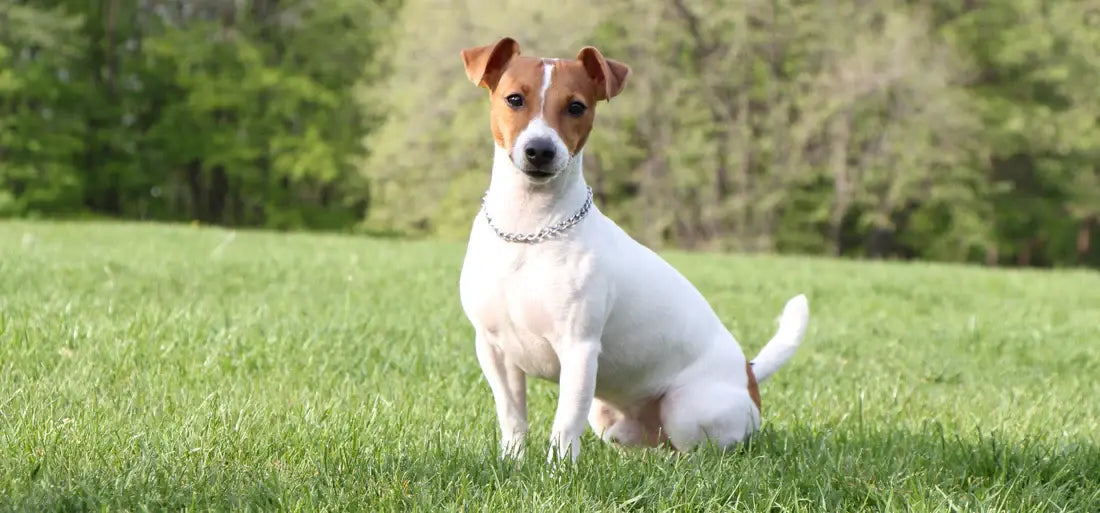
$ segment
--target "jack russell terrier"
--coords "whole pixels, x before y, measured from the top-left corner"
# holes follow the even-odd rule
[[[582,173],[582,150],[593,125],[596,103],[621,93],[631,69],[626,65],[603,57],[595,47],[584,47],[574,60],[521,56],[517,41],[505,37],[494,44],[461,50],[468,79],[491,92],[490,123],[495,149],[490,182],[473,225],[459,283],[462,308],[474,328],[477,358],[493,394],[500,429],[503,457],[521,457],[527,432],[526,376],[558,381],[559,395],[550,441],[549,462],[577,459],[586,421],[603,440],[631,446],[658,446],[670,442],[675,450],[686,451],[705,441],[724,447],[741,442],[761,425],[758,386],[788,361],[802,340],[809,320],[808,302],[802,294],[787,301],[776,333],[751,363],[699,291],[684,276],[654,252],[639,243],[598,210]]]

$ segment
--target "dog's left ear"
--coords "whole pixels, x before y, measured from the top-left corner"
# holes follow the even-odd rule
[[[507,64],[512,58],[520,53],[519,44],[513,39],[509,37],[504,37],[494,44],[463,49],[460,54],[464,63],[466,73],[469,80],[480,87],[493,89],[499,81]]]
[[[577,58],[582,64],[596,85],[597,100],[609,100],[620,93],[625,86],[630,70],[629,66],[611,59],[605,59],[598,49],[587,45],[578,52]]]

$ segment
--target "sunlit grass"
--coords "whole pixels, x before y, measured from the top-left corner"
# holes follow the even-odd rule
[[[497,460],[496,417],[456,295],[462,245],[385,241],[330,235],[255,233],[177,226],[0,222],[0,508],[23,510],[273,510],[434,511],[758,510],[795,511],[907,510],[1100,511],[1100,277],[1095,273],[992,270],[939,265],[844,262],[804,258],[666,254],[701,288],[750,355],[769,337],[784,300],[801,291],[811,299],[812,325],[800,353],[762,388],[767,428],[746,447],[727,454],[704,450],[680,458],[665,451],[617,450],[586,434],[579,467],[553,475],[543,464],[556,387],[543,381],[530,383],[532,435],[527,459],[517,469]]]

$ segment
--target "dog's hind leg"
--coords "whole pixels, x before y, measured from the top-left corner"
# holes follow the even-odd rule
[[[661,429],[658,411],[659,403],[655,401],[645,405],[640,411],[629,414],[606,402],[596,398],[593,403],[588,418],[590,426],[597,435],[604,441],[626,446],[642,446],[655,447],[669,440]]]

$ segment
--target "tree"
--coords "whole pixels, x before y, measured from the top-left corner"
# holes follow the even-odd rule
[[[997,261],[1011,259],[1021,265],[1080,262],[1100,263],[1100,257],[1089,244],[1100,210],[1100,99],[1095,92],[1100,81],[1100,7],[1094,2],[1043,2],[1039,0],[1012,0],[985,4],[980,8],[964,11],[951,20],[951,30],[971,53],[982,73],[971,89],[976,107],[987,126],[986,138],[992,154],[991,179],[999,186],[993,199],[998,239]]]
[[[41,214],[71,211],[79,206],[82,184],[76,160],[83,147],[80,137],[84,130],[84,120],[74,113],[80,106],[83,86],[74,75],[79,53],[78,31],[82,20],[57,9],[42,9],[5,0],[0,2],[0,215],[21,214]]]
[[[222,2],[213,0],[122,2],[41,1],[35,9],[7,0],[0,2],[0,74],[7,113],[0,127],[0,179],[4,185],[0,211],[11,213],[82,211],[147,219],[196,219],[208,222],[281,227],[350,227],[366,211],[366,189],[354,162],[363,156],[361,140],[377,119],[352,106],[357,85],[374,77],[368,65],[385,32],[379,27],[398,4],[391,0],[364,2],[351,0]]]

